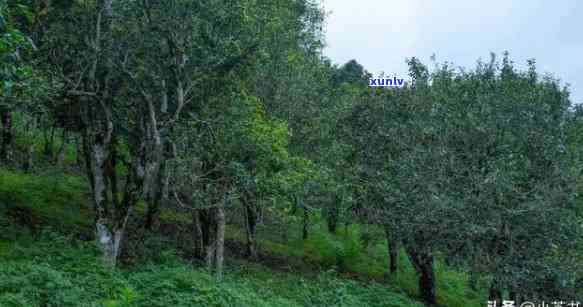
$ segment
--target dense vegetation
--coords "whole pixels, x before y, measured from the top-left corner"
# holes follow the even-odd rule
[[[0,306],[423,306],[482,306],[488,301],[574,301],[583,297],[582,219],[583,165],[583,109],[570,102],[569,93],[554,77],[539,74],[532,59],[524,72],[515,67],[508,54],[493,56],[469,69],[456,69],[449,63],[434,63],[432,70],[414,57],[407,60],[414,83],[393,89],[367,87],[370,75],[355,59],[339,67],[322,55],[325,15],[319,3],[311,0],[164,0],[123,1],[103,0],[0,0]]]

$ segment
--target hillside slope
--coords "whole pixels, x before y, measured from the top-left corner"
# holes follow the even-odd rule
[[[0,277],[0,306],[189,306],[421,306],[421,304],[378,283],[366,283],[344,278],[333,272],[316,272],[307,276],[299,273],[274,271],[264,266],[239,261],[231,263],[222,282],[217,282],[209,272],[177,255],[176,251],[168,247],[158,253],[156,257],[143,258],[116,271],[101,265],[99,254],[91,240],[90,211],[87,207],[85,186],[82,180],[76,177],[57,174],[29,175],[0,170]]]

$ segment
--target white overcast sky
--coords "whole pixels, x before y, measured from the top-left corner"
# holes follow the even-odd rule
[[[456,66],[473,67],[478,58],[488,61],[490,52],[495,52],[500,56],[505,49],[510,52],[511,59],[522,68],[528,59],[535,58],[540,73],[548,72],[561,79],[563,85],[569,82],[573,102],[583,103],[583,0],[489,0],[351,0],[323,0],[324,8],[329,13],[326,30],[327,46],[324,53],[335,63],[342,64],[354,58],[375,76],[382,72],[408,77],[405,59],[416,55],[423,63],[430,64],[429,57],[435,53],[438,62],[453,62]]]

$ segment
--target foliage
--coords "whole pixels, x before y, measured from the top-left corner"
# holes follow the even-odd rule
[[[280,274],[255,266],[242,266],[228,273],[224,282],[219,283],[203,270],[195,269],[183,263],[145,265],[136,270],[121,272],[104,267],[99,258],[99,253],[92,244],[72,240],[53,233],[45,232],[39,239],[16,247],[2,260],[4,264],[0,270],[0,301],[3,306],[216,306],[357,306],[364,301],[370,306],[420,306],[401,295],[390,292],[389,299],[384,298],[388,291],[380,285],[365,286],[357,282],[340,279],[333,274],[324,274],[313,280],[308,280],[293,274]],[[262,276],[269,276],[268,283]]]
[[[329,306],[395,306],[418,305],[392,290],[398,289],[409,296],[449,306],[474,306],[489,295],[497,299],[513,295],[548,299],[580,297],[583,274],[580,257],[583,183],[583,108],[570,105],[569,90],[552,77],[540,75],[531,59],[524,71],[517,70],[507,53],[468,70],[438,63],[430,70],[415,57],[406,61],[415,84],[392,90],[367,87],[370,74],[355,59],[338,66],[323,56],[325,12],[318,0],[277,1],[263,0],[72,1],[0,0],[0,152],[3,165],[0,169],[0,260],[0,305],[15,306]],[[182,258],[191,256],[193,244],[196,255],[222,268],[223,250],[238,258],[240,244],[247,244],[249,257],[269,263],[269,256],[283,257],[286,265],[320,269],[311,280],[248,265],[232,268],[220,284],[207,271],[186,265]],[[340,274],[389,281],[389,286],[340,278]],[[119,270],[104,267],[99,258],[100,253],[114,266],[120,253],[126,258]],[[96,230],[98,250],[88,242]],[[264,250],[256,253],[255,242]]]
[[[32,48],[31,44],[27,37],[15,26],[12,19],[14,14],[7,4],[4,1],[0,3],[0,96],[3,100],[14,95],[23,90],[27,89],[28,84],[26,84],[27,79],[32,78],[32,71],[30,67],[24,63],[22,58],[26,52]],[[29,12],[27,6],[19,6],[16,8],[25,13]]]
[[[415,58],[410,61],[411,72],[417,83],[416,90],[408,88],[391,92],[377,91],[372,98],[356,105],[347,120],[352,126],[349,136],[356,149],[359,165],[358,171],[376,221],[389,226],[397,236],[412,246],[427,253],[441,251],[459,259],[462,266],[471,257],[490,256],[477,265],[487,267],[504,286],[549,296],[557,295],[552,290],[545,294],[537,285],[548,279],[539,265],[545,266],[546,258],[557,248],[571,249],[578,229],[566,226],[576,224],[575,218],[565,224],[565,217],[574,217],[573,190],[565,147],[565,122],[569,107],[568,92],[560,89],[553,78],[538,79],[533,61],[526,72],[517,72],[506,54],[501,64],[492,59],[488,64],[480,63],[474,71],[455,73],[446,63],[430,73]],[[575,295],[566,287],[563,295]],[[531,227],[543,221],[545,227]]]
[[[90,225],[88,209],[86,205],[86,185],[83,179],[75,176],[66,175],[59,171],[50,171],[44,175],[31,175],[0,169],[0,202],[3,206],[0,211],[14,210],[16,220],[23,224],[28,223],[28,226],[39,230],[41,226],[61,227],[78,232],[86,232]]]

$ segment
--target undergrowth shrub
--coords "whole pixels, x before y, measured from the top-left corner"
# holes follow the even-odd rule
[[[360,260],[364,248],[360,238],[360,234],[357,227],[349,227],[337,237],[324,229],[322,225],[318,224],[312,230],[311,236],[304,242],[304,256],[309,263],[325,266],[336,266],[343,270]]]
[[[17,210],[17,222],[29,226],[58,226],[61,231],[87,232],[91,227],[90,211],[88,194],[89,190],[83,178],[74,176],[66,175],[59,171],[49,172],[41,176],[8,171],[0,168],[0,205],[6,210]]]
[[[36,265],[31,263],[7,262],[0,269],[0,302],[0,306],[79,306],[80,302],[86,301],[82,289],[77,286],[67,275],[45,264]]]
[[[304,257],[309,263],[327,266],[333,266],[338,264],[338,255],[341,248],[340,244],[332,238],[330,234],[324,231],[313,229],[311,235],[304,242]]]
[[[381,307],[388,307],[423,306],[413,301],[405,295],[397,293],[388,285],[373,282],[365,284],[354,280],[343,278],[336,272],[332,270],[308,276],[291,273],[276,273],[257,265],[249,265],[239,268],[230,275],[237,276],[237,280],[243,280],[255,289],[262,289],[261,296],[268,298],[276,294],[295,302],[300,306],[313,307],[358,307],[362,306]]]
[[[105,267],[101,260],[99,252],[93,243],[75,240],[50,231],[43,231],[37,240],[19,241],[13,243],[10,250],[2,256],[4,263],[0,268],[0,306],[99,306],[103,300],[116,297],[128,284],[119,271]]]
[[[122,252],[123,261],[127,264],[132,265],[138,263],[163,264],[171,264],[180,263],[181,261],[180,253],[176,249],[176,242],[170,237],[154,233],[148,232],[146,233],[136,234],[130,237],[125,240]]]
[[[284,299],[278,299],[274,301],[267,301],[262,299],[256,294],[256,290],[251,288],[239,281],[226,281],[219,283],[209,274],[203,271],[195,270],[185,265],[177,266],[155,266],[151,265],[129,277],[130,282],[140,293],[147,294],[138,297],[134,306],[153,307],[160,307],[173,306],[177,307],[196,306],[247,306],[251,307],[272,306],[298,306]]]

